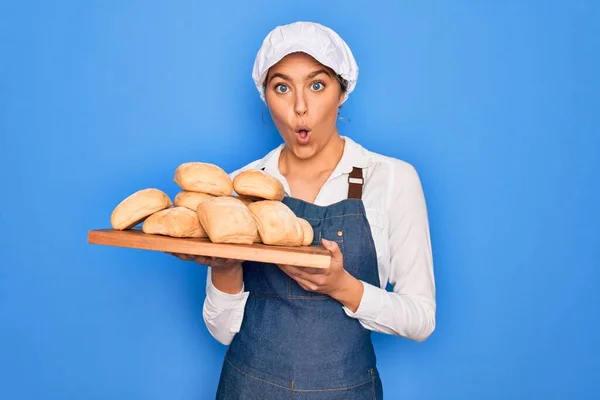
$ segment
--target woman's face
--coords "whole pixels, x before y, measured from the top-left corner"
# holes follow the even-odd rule
[[[339,107],[343,99],[343,95],[339,83],[331,69],[325,67],[312,57],[304,53],[293,53],[284,58],[270,69],[267,77],[265,89],[265,98],[275,125],[290,151],[297,157],[304,159],[310,158],[324,148],[331,137],[337,133],[336,122]]]

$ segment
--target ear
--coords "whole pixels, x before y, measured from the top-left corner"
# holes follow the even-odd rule
[[[346,96],[346,92],[340,88],[339,96],[338,101],[338,108],[341,108],[344,102],[344,100]]]

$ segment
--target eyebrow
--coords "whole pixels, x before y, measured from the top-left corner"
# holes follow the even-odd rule
[[[306,77],[310,79],[322,73],[324,73],[331,77],[331,75],[328,70],[324,69],[320,69],[310,73],[310,74]],[[277,77],[278,77],[284,80],[291,81],[292,79],[288,76],[282,73],[275,73],[269,78],[269,82],[273,79]]]
[[[324,69],[320,69],[320,70],[315,71],[308,75],[308,78],[312,78],[322,73],[324,73],[331,77],[331,75],[328,70]]]

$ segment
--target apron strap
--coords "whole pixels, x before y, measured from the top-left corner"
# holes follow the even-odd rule
[[[361,199],[362,195],[362,187],[364,182],[362,170],[361,168],[353,167],[353,170],[350,172],[348,180],[349,184],[348,193],[348,199]],[[265,170],[264,166],[261,170]]]
[[[362,195],[362,187],[364,182],[362,170],[361,168],[353,167],[353,169],[350,173],[348,179],[349,184],[348,193],[348,199],[361,199]]]

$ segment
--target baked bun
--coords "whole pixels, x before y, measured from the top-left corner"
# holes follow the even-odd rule
[[[302,246],[308,246],[312,243],[314,236],[314,231],[312,227],[308,221],[302,218],[298,218],[299,221],[303,231],[303,239]]]
[[[206,234],[199,221],[196,212],[182,206],[175,206],[159,211],[146,218],[142,227],[143,232],[149,234],[157,234],[174,237],[206,237]]]
[[[152,214],[172,206],[173,204],[171,200],[167,194],[160,190],[155,188],[147,188],[135,192],[120,202],[114,209],[110,219],[113,229],[118,230],[123,230],[131,228],[138,224]]]
[[[270,200],[262,200],[251,203],[247,206],[254,218],[262,243],[270,245],[287,246],[301,246],[304,241],[304,233],[299,219],[289,207],[280,201]]]
[[[232,182],[228,174],[220,167],[214,164],[199,162],[188,162],[182,164],[176,169],[173,180],[183,190],[210,194],[216,196],[228,196],[232,194],[233,190]]]
[[[212,243],[225,243],[248,244],[256,243],[258,236],[256,224],[248,208],[241,200],[231,196],[226,196],[222,197],[216,197],[204,201],[200,203],[197,209],[197,215],[200,222]]]
[[[246,205],[247,205],[254,201],[255,199],[250,198],[243,196],[238,196],[234,195],[230,197],[232,197],[238,199],[244,203]]]
[[[205,193],[182,190],[175,196],[174,201],[174,206],[180,206],[185,207],[195,212],[196,212],[198,205],[203,201],[215,197],[214,195],[209,194]]]
[[[264,171],[256,169],[241,171],[233,180],[233,187],[236,193],[242,196],[257,199],[275,200],[280,201],[284,198],[285,192],[282,183],[278,180]]]

